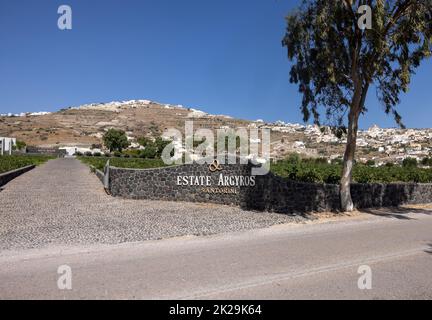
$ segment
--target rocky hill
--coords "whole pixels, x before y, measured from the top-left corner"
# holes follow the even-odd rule
[[[37,113],[8,114],[0,116],[0,136],[11,136],[24,141],[29,145],[44,147],[49,147],[69,145],[88,145],[101,143],[101,138],[105,131],[111,128],[117,128],[126,131],[130,139],[145,136],[158,136],[167,128],[174,128],[183,129],[185,120],[194,120],[194,125],[196,129],[203,127],[212,129],[227,126],[232,127],[247,126],[249,122],[221,115],[211,115],[201,111],[176,105],[162,104],[146,100],[134,100],[122,102],[100,103],[62,109],[58,112],[48,113],[43,112]]]
[[[273,158],[280,159],[291,153],[297,153],[310,157],[340,158],[343,154],[345,139],[337,139],[328,128],[319,128],[315,126],[285,123],[281,121],[273,123],[266,123],[261,120],[254,121],[237,119],[224,115],[214,115],[198,110],[177,105],[165,104],[147,100],[132,100],[120,102],[97,103],[61,109],[57,112],[42,112],[0,115],[0,136],[14,137],[25,142],[29,145],[48,148],[70,146],[90,146],[94,144],[101,144],[104,132],[110,128],[116,128],[124,130],[132,142],[141,136],[154,137],[161,135],[166,128],[176,128],[183,132],[186,120],[194,120],[194,130],[201,128],[217,129],[222,128],[271,128],[271,153]],[[420,158],[432,155],[432,129],[383,129],[376,126],[359,132],[357,159],[363,162],[373,159],[378,163],[399,161],[408,156]]]

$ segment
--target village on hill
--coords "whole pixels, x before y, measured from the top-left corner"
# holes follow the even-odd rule
[[[181,130],[185,120],[193,120],[195,128],[224,129],[254,128],[271,130],[271,159],[278,160],[286,158],[289,154],[296,153],[305,157],[318,158],[325,158],[329,161],[342,158],[346,140],[343,136],[339,138],[327,127],[320,127],[316,125],[289,123],[283,121],[267,122],[260,119],[254,121],[238,119],[225,115],[213,115],[200,110],[179,105],[166,104],[147,100],[132,100],[104,103],[96,103],[64,108],[57,112],[37,112],[0,115],[0,135],[25,141],[27,145],[42,148],[58,148],[67,149],[69,153],[101,152],[102,145],[101,140],[104,133],[110,128],[122,129],[126,132],[131,148],[141,148],[137,140],[143,136],[153,139],[160,135],[170,126]],[[357,142],[358,152],[357,160],[361,162],[373,161],[377,167],[389,162],[400,163],[407,157],[414,158],[419,161],[432,155],[432,129],[415,129],[381,128],[375,125],[366,130],[359,130]]]

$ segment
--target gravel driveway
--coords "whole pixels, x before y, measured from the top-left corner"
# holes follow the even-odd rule
[[[90,169],[75,158],[63,158],[49,161],[33,170],[20,176],[4,186],[0,192],[0,250],[13,249],[36,248],[52,245],[86,244],[103,243],[107,244],[163,238],[187,235],[204,235],[264,227],[304,219],[301,217],[270,213],[246,211],[235,207],[217,205],[143,200],[127,200],[106,195],[100,182],[94,174],[90,173]]]

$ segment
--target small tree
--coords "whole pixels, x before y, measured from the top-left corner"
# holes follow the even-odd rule
[[[404,167],[410,168],[417,167],[418,163],[417,159],[416,158],[408,157],[403,160],[402,165]]]
[[[366,165],[369,166],[375,166],[376,164],[375,160],[370,159],[366,161]]]
[[[140,156],[141,158],[145,158],[152,159],[156,158],[157,154],[157,148],[153,145],[148,145],[145,149],[141,151]]]
[[[290,81],[299,85],[299,90],[303,95],[301,108],[305,123],[312,116],[315,123],[320,125],[320,107],[324,110],[328,120],[334,127],[335,134],[347,133],[347,139],[340,185],[341,208],[345,211],[353,211],[353,205],[350,190],[355,153],[359,116],[368,112],[365,103],[370,86],[375,86],[377,94],[387,113],[393,114],[396,123],[403,127],[400,114],[396,110],[401,92],[407,92],[412,75],[423,59],[431,55],[432,23],[432,0],[303,0],[303,5],[296,11],[287,17],[287,30],[282,43],[287,49],[289,60],[293,62],[290,73]],[[366,8],[372,9],[372,23],[371,28],[360,23]]]
[[[162,155],[162,153],[165,147],[171,143],[171,141],[167,140],[165,140],[161,137],[159,137],[155,139],[154,145],[157,151],[156,150],[156,155],[159,159]]]
[[[424,157],[421,162],[422,165],[427,166],[432,166],[432,158],[426,157]]]
[[[146,137],[141,137],[137,139],[137,141],[141,146],[146,147],[148,145],[153,143],[153,142],[150,138]]]
[[[120,153],[125,147],[126,149],[129,145],[129,141],[128,143],[127,137],[124,131],[115,129],[111,128],[113,129],[110,129],[104,134],[103,139],[105,145],[110,151],[111,152],[115,150],[119,151]]]
[[[17,140],[16,143],[17,144],[13,146],[13,150],[22,150],[26,147],[26,143],[23,141]]]

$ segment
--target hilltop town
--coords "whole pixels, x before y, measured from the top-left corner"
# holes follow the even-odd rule
[[[357,142],[358,152],[358,161],[363,162],[374,160],[378,166],[389,162],[398,163],[409,157],[420,160],[431,155],[432,151],[432,129],[413,129],[381,128],[375,125],[366,130],[359,130]],[[294,135],[303,134],[304,139],[300,139],[291,144],[291,148],[286,149],[286,145],[282,139],[273,143],[274,157],[279,157],[286,152],[292,152],[303,153],[310,156],[325,157],[331,159],[342,158],[346,139],[345,137],[339,138],[327,127],[321,128],[315,125],[305,125],[280,122],[259,125],[262,127],[269,127],[273,132],[277,132],[285,137]]]
[[[133,148],[138,148],[137,138],[144,137],[154,138],[159,136],[168,128],[184,129],[184,121],[193,120],[195,129],[203,128],[216,129],[239,128],[271,129],[271,158],[282,159],[292,153],[297,153],[306,157],[323,157],[331,160],[343,157],[345,138],[337,138],[328,127],[287,123],[281,121],[271,122],[236,119],[226,115],[213,115],[200,110],[179,105],[166,104],[147,100],[131,100],[105,103],[95,103],[63,108],[56,112],[38,112],[0,115],[0,136],[10,136],[24,141],[29,145],[44,148],[74,147],[86,150],[102,146],[102,136],[110,127],[125,130]],[[358,147],[357,160],[363,162],[373,160],[378,166],[388,162],[400,162],[408,156],[419,160],[432,155],[432,129],[411,129],[381,128],[374,126],[366,130],[359,130],[357,143]]]

